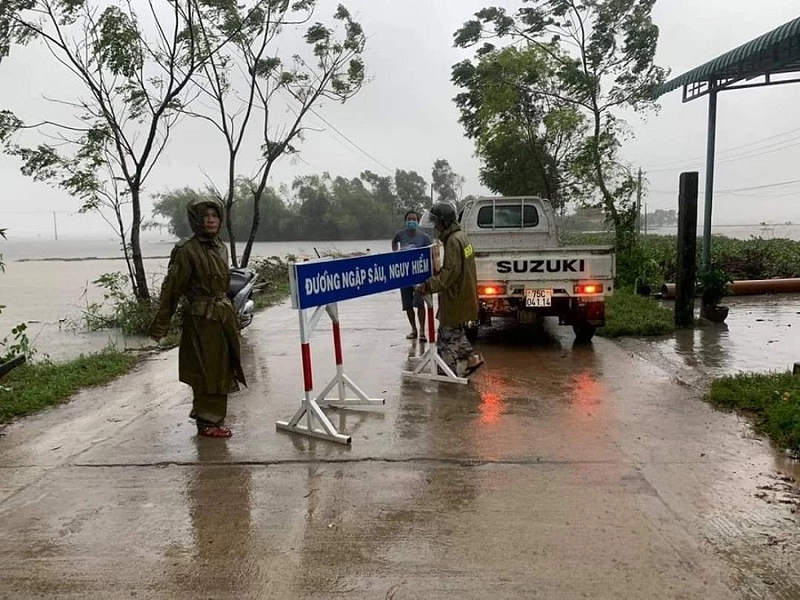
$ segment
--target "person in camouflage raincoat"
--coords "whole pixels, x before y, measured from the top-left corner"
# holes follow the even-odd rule
[[[231,437],[231,431],[222,425],[227,413],[228,394],[239,390],[239,383],[246,384],[241,362],[238,315],[227,295],[230,284],[230,275],[227,246],[218,237],[225,210],[221,203],[205,199],[193,201],[187,208],[189,220],[194,236],[177,244],[172,251],[167,275],[162,285],[159,308],[148,333],[155,339],[160,340],[168,333],[171,319],[180,301],[184,297],[182,331],[179,352],[179,379],[193,389],[193,407],[190,417],[195,420],[199,435],[207,437]]]
[[[460,376],[468,376],[484,364],[484,358],[479,354],[475,354],[466,336],[465,324],[479,320],[479,300],[477,288],[477,277],[474,250],[466,234],[458,224],[454,207],[446,202],[435,203],[422,219],[429,221],[428,225],[435,228],[444,247],[443,265],[438,274],[419,286],[419,290],[422,295],[431,293],[439,295],[437,350],[440,356],[453,372]]]

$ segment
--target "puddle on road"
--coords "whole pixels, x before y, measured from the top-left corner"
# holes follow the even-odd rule
[[[658,365],[688,385],[704,387],[710,378],[746,372],[786,371],[800,360],[800,344],[797,340],[800,333],[800,295],[773,295],[769,296],[727,298],[724,303],[731,308],[729,316],[724,324],[709,325],[680,331],[670,337],[654,340],[640,339],[622,340],[621,344],[639,354],[652,363]],[[773,447],[777,477],[790,476],[793,493],[788,498],[782,489],[762,489],[768,503],[791,503],[800,507],[800,493],[796,484],[800,479],[800,463]]]
[[[730,315],[725,323],[705,326],[678,332],[672,337],[651,343],[655,350],[669,361],[680,366],[693,368],[713,377],[748,371],[790,370],[795,362],[800,361],[800,343],[796,340],[800,332],[800,295],[785,295],[784,296],[740,297],[726,299],[725,305],[730,306]]]

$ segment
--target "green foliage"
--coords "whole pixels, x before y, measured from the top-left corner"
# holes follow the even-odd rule
[[[713,263],[701,271],[698,282],[698,290],[702,296],[702,302],[704,306],[711,308],[717,307],[722,298],[728,295],[728,284],[733,281],[729,274],[716,263]]]
[[[447,159],[439,159],[435,161],[432,171],[432,187],[437,196],[436,202],[449,202],[453,204],[457,203],[461,195],[461,189],[465,181],[464,177],[454,172]]]
[[[735,410],[751,417],[757,432],[767,435],[776,445],[789,450],[796,455],[800,454],[800,377],[794,375],[790,372],[773,372],[760,374],[742,374],[725,377],[715,380],[706,396],[707,400],[717,407],[731,410]]]
[[[98,22],[97,33],[93,49],[100,62],[114,75],[120,76],[130,80],[144,67],[144,57],[140,43],[141,35],[134,20],[135,15],[125,13],[119,7],[111,6],[104,10]]]
[[[226,225],[231,246],[231,260],[234,265],[248,265],[253,243],[261,232],[262,214],[266,214],[271,224],[280,218],[265,206],[270,203],[276,208],[274,193],[267,186],[274,164],[282,158],[297,154],[304,136],[306,115],[327,100],[345,102],[359,92],[365,81],[365,67],[362,59],[366,38],[362,27],[343,5],[338,5],[327,22],[318,21],[318,0],[268,0],[257,4],[255,8],[225,0],[204,5],[206,25],[199,30],[202,46],[211,47],[228,36],[232,41],[205,63],[197,83],[214,102],[210,105],[201,105],[186,112],[214,125],[226,142],[227,164],[225,185],[216,187],[214,194],[224,201],[229,212],[248,222],[246,228],[232,219]],[[253,127],[260,140],[260,162],[256,180],[249,185],[250,203],[243,203],[239,183],[234,177],[245,138]],[[285,30],[299,31],[305,44],[299,51],[295,43],[281,43]],[[247,239],[240,261],[236,240]],[[286,121],[284,104],[288,101],[292,116]]]
[[[423,207],[428,205],[430,201],[427,183],[423,177],[414,171],[406,171],[397,169],[395,175],[395,194],[397,198],[397,204],[398,212],[402,211],[404,213],[409,210],[419,210]]]
[[[627,292],[618,290],[615,294],[606,299],[606,326],[597,331],[599,335],[610,338],[625,337],[660,336],[672,333],[675,329],[673,312],[665,308],[653,299],[643,297]]]
[[[124,335],[135,336],[145,336],[158,308],[158,298],[143,301],[137,299],[130,294],[130,276],[117,272],[102,275],[91,283],[103,290],[103,301],[98,303],[89,303],[84,311],[85,324],[90,331],[94,331],[112,328],[119,329]],[[180,307],[172,321],[171,335],[179,331],[180,318]]]
[[[608,231],[607,217],[602,209],[594,207],[589,207],[577,206],[574,211],[558,219],[559,230],[563,232],[573,232],[580,233],[588,231],[598,232],[599,231]]]
[[[14,370],[4,378],[0,387],[0,422],[7,422],[15,418],[27,415],[67,400],[81,389],[92,386],[102,385],[130,371],[136,364],[136,358],[111,350],[86,356],[64,363],[44,362],[26,365]]]
[[[523,0],[522,6],[512,13],[502,6],[482,9],[455,34],[455,45],[464,48],[473,47],[483,40],[509,38],[548,53],[557,64],[554,72],[555,86],[543,85],[539,80],[530,86],[530,93],[563,103],[585,116],[589,126],[572,162],[572,173],[582,189],[585,204],[603,206],[617,233],[617,244],[621,247],[628,244],[636,212],[632,208],[635,183],[629,169],[622,164],[618,153],[621,141],[626,132],[624,123],[616,114],[627,109],[643,112],[656,107],[652,91],[666,79],[667,71],[653,64],[659,35],[658,27],[652,22],[651,13],[655,0],[593,0],[577,3],[572,0]],[[478,56],[490,55],[496,48],[486,41],[477,51]]]
[[[607,218],[603,210],[599,208],[579,206],[572,212],[559,220],[560,230],[579,233],[588,231],[595,232],[609,230]],[[659,209],[642,215],[642,224],[646,223],[649,227],[656,228],[677,226],[678,220],[677,211]]]
[[[258,293],[254,295],[254,301],[258,310],[263,309],[274,305],[284,300],[289,294],[289,263],[281,258],[273,256],[273,257],[257,260],[252,267],[258,276],[257,285],[262,286]],[[286,257],[290,262],[294,257]]]
[[[572,105],[558,98],[557,92],[559,63],[557,46],[545,49],[535,46],[519,47],[511,46],[497,51],[486,46],[478,52],[476,63],[466,60],[453,67],[453,82],[465,91],[456,96],[455,101],[461,112],[460,122],[464,125],[467,135],[476,141],[477,154],[482,160],[481,181],[495,192],[506,196],[535,195],[549,199],[556,209],[567,200],[570,191],[572,164],[577,145],[585,132],[585,117]]]
[[[755,237],[743,240],[714,235],[712,239],[712,261],[718,265],[735,280],[752,280],[800,277],[800,242],[787,239],[767,239]],[[666,282],[675,282],[677,270],[677,236],[648,235],[639,237],[632,251],[617,256],[618,285],[632,286],[644,263],[654,260],[659,266],[660,279]],[[610,234],[583,234],[567,233],[562,236],[562,243],[569,245],[598,245],[614,243],[614,236]],[[702,253],[702,243],[698,238],[697,251],[697,264],[701,265]]]
[[[165,12],[153,6],[137,11],[134,3],[109,4],[98,0],[8,0],[0,4],[0,55],[7,55],[13,46],[40,42],[57,67],[63,67],[81,90],[75,98],[61,97],[55,102],[71,108],[73,113],[59,122],[38,118],[35,125],[25,124],[8,110],[0,110],[0,144],[6,153],[20,159],[22,174],[65,191],[82,202],[81,210],[107,210],[124,247],[130,246],[129,264],[134,295],[145,300],[150,297],[139,240],[141,225],[141,192],[167,145],[170,133],[185,105],[198,95],[189,90],[200,66],[208,60],[210,47],[200,48],[195,34],[200,27],[198,6],[193,0],[172,2]],[[28,135],[59,140],[53,144],[29,142]],[[122,212],[127,204],[131,214]],[[128,220],[131,233],[123,223]]]
[[[668,210],[658,209],[653,212],[646,214],[646,222],[648,226],[657,228],[662,227],[678,226],[678,215],[676,210]]]
[[[30,339],[27,332],[27,324],[21,323],[12,329],[11,334],[0,340],[0,364],[9,361],[18,356],[25,356],[27,360],[32,358],[38,353]]]

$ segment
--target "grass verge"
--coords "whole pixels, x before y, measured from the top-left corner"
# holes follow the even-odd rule
[[[25,365],[14,370],[0,381],[0,423],[32,413],[67,400],[81,389],[105,384],[120,376],[129,372],[137,362],[137,357],[113,350],[106,350],[99,353],[82,356],[76,359],[62,363],[43,362]]]
[[[774,443],[782,448],[787,449],[795,455],[800,455],[800,376],[793,376],[791,372],[772,372],[774,373],[754,374],[750,373],[724,377],[715,380],[705,398],[717,408],[736,411],[751,418],[757,432],[768,436]]]
[[[277,284],[277,285],[254,296],[254,301],[256,310],[263,310],[281,303],[288,297],[290,292],[288,282]]]
[[[110,349],[99,353],[93,354],[62,363],[43,362],[31,364],[15,369],[0,381],[0,424],[30,414],[65,401],[82,389],[105,384],[129,372],[137,362],[136,357]],[[100,305],[91,306],[85,316],[90,329],[100,329],[110,327],[119,327],[127,334],[145,334],[157,307],[156,303],[141,304],[126,295],[120,282],[121,275],[111,274],[99,280],[109,292],[105,299],[111,303],[111,314],[100,312],[104,307]],[[289,295],[288,263],[277,257],[256,262],[254,267],[264,287],[254,297],[256,308],[262,310],[281,302]],[[173,318],[173,326],[166,339],[162,341],[162,349],[169,349],[178,345],[180,337],[180,316]]]
[[[609,338],[651,336],[657,336],[671,334],[675,330],[673,313],[653,300],[626,292],[618,291],[606,299],[606,326],[598,330],[598,335]]]

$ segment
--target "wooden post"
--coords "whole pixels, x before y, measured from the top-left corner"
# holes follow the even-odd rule
[[[694,321],[694,309],[695,287],[697,272],[696,256],[697,246],[697,230],[698,188],[699,174],[695,172],[681,173],[680,180],[679,205],[679,219],[677,247],[677,271],[675,313],[675,324],[679,327],[691,326]]]

